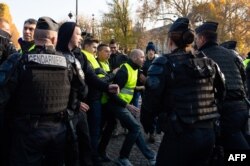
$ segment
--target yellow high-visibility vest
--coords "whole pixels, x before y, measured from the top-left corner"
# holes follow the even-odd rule
[[[134,91],[134,90],[136,86],[138,75],[138,69],[134,70],[128,63],[123,63],[125,64],[121,64],[123,65],[127,68],[128,74],[128,79],[124,87],[121,89],[119,95],[118,93],[119,98],[126,102],[128,104],[130,103],[133,97]]]
[[[94,70],[99,69],[97,68],[101,68],[99,64],[92,53],[89,52],[84,50],[81,50],[83,54],[85,54],[87,59],[91,64]],[[102,74],[98,74],[96,75],[100,78],[104,77],[104,75]]]
[[[103,70],[107,72],[107,74],[110,70],[110,69],[108,61],[103,62],[101,61],[98,62],[102,65],[100,65],[102,69],[105,69]],[[108,96],[104,91],[101,98],[101,103],[104,104],[108,102]]]

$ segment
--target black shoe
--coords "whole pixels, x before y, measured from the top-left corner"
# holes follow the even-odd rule
[[[109,162],[113,160],[106,154],[108,153],[102,153],[104,154],[100,154],[99,157],[102,162]]]

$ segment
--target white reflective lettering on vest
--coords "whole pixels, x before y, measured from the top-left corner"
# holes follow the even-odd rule
[[[29,54],[28,57],[28,61],[31,62],[31,61],[34,62],[41,64],[48,65],[53,65],[58,66],[67,67],[66,58],[61,56],[50,54]]]

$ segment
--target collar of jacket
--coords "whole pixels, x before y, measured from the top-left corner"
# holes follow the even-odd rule
[[[209,41],[210,42],[206,42],[202,47],[197,50],[200,51],[201,51],[212,46],[217,46],[219,45],[215,42]]]
[[[129,59],[127,63],[135,70],[140,68],[140,66],[135,63],[130,59]]]

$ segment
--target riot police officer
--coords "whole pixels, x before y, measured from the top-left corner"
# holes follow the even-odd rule
[[[68,106],[69,99],[71,88],[71,84],[73,76],[73,68],[71,63],[61,54],[57,52],[54,47],[57,41],[57,35],[58,25],[54,20],[49,17],[40,17],[38,20],[34,35],[35,43],[35,48],[27,54],[14,54],[7,59],[0,68],[1,81],[0,94],[1,98],[0,109],[6,108],[8,111],[12,111],[12,122],[11,120],[13,137],[12,136],[10,155],[10,165],[16,166],[39,165],[43,164],[52,166],[62,165],[66,138],[66,125],[64,121],[65,112]]]
[[[217,32],[218,22],[206,22],[201,25],[195,29],[196,37],[195,43],[196,43],[198,50],[204,52],[207,56],[215,61],[219,66],[221,70],[225,76],[226,94],[224,102],[220,106],[220,115],[221,113],[220,122],[221,132],[220,143],[226,150],[231,149],[248,149],[250,148],[248,144],[244,135],[246,131],[248,116],[248,112],[247,105],[245,101],[246,95],[246,87],[245,89],[246,81],[246,77],[243,64],[241,60],[230,50],[217,45]]]
[[[159,148],[158,152],[156,165],[161,166],[169,165],[170,166],[202,166],[207,165],[215,142],[215,135],[213,127],[213,121],[219,117],[216,104],[216,99],[223,100],[224,81],[218,67],[214,61],[206,57],[201,53],[195,56],[186,51],[188,45],[192,43],[194,39],[193,31],[189,27],[189,20],[186,18],[178,18],[169,29],[168,36],[167,46],[171,53],[159,57],[153,61],[151,66],[148,71],[148,76],[146,82],[146,87],[143,99],[142,109],[146,115],[141,119],[143,126],[147,127],[149,123],[153,121],[153,115],[159,115],[160,122],[160,126],[164,133],[163,139]],[[216,88],[217,93],[214,92]]]

